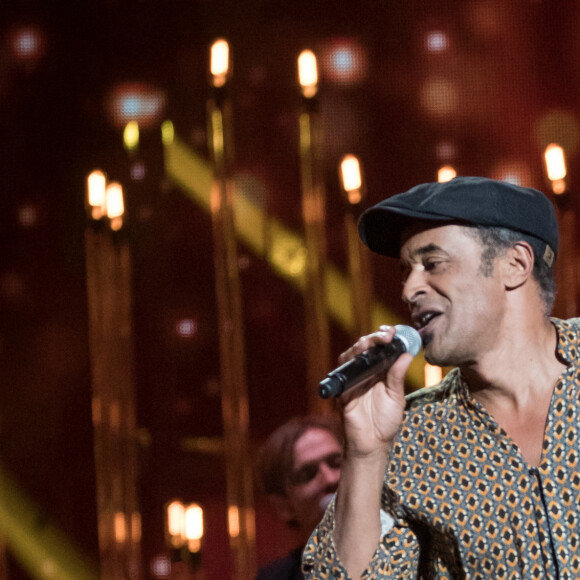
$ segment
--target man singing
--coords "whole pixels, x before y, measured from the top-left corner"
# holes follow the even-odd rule
[[[538,579],[580,579],[580,451],[576,436],[580,425],[579,319],[561,320],[550,317],[555,295],[553,268],[558,248],[558,227],[553,204],[539,191],[483,178],[461,176],[446,183],[427,183],[389,198],[363,213],[359,226],[360,237],[372,251],[400,260],[403,276],[402,297],[409,307],[411,319],[421,336],[426,360],[432,364],[455,367],[439,385],[404,396],[404,378],[412,357],[405,353],[373,384],[346,392],[341,398],[345,437],[345,455],[337,495],[306,546],[302,565],[307,579],[335,578]],[[377,344],[392,341],[395,329],[384,326],[375,333],[361,338],[339,358],[341,363]]]

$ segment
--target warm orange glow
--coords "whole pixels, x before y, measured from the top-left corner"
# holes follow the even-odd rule
[[[137,544],[141,541],[142,535],[142,523],[141,514],[138,512],[133,512],[131,519],[131,538],[133,542]]]
[[[114,529],[115,541],[120,544],[125,543],[127,536],[126,522],[124,514],[121,512],[116,512],[114,516]]]
[[[228,532],[231,538],[236,538],[239,536],[240,530],[239,511],[237,506],[230,506],[228,509]]]
[[[318,87],[318,77],[317,62],[315,54],[309,50],[303,50],[298,57],[298,64],[299,82],[301,86],[303,95],[308,98],[312,98],[317,93]]]
[[[566,188],[565,180],[567,172],[564,148],[552,142],[546,149],[544,155],[548,179],[552,182],[552,189],[555,194],[560,194],[565,192]]]
[[[420,97],[422,106],[428,115],[439,119],[453,116],[456,112],[458,106],[459,100],[456,83],[446,78],[434,77],[426,80],[421,88],[421,92]]]
[[[182,544],[185,531],[185,507],[183,503],[178,500],[174,500],[166,507],[167,519],[167,530],[171,544],[175,547],[180,547]]]
[[[122,226],[123,220],[124,209],[123,190],[121,185],[116,182],[111,182],[106,189],[106,212],[107,216],[110,220],[110,228],[117,231]]]
[[[201,546],[201,540],[204,534],[203,509],[198,504],[192,503],[187,506],[185,512],[185,539],[187,540],[189,549],[192,552],[196,552],[200,550]]]
[[[197,503],[185,504],[178,500],[174,500],[166,506],[167,524],[167,532],[170,544],[174,547],[182,547],[186,545],[191,552],[198,552],[201,548],[201,543],[204,533],[203,510]]]
[[[220,87],[224,86],[227,80],[230,67],[229,44],[225,39],[218,39],[211,45],[210,70],[212,77],[212,82],[215,87]]]
[[[439,383],[442,379],[442,371],[441,367],[436,366],[425,363],[425,385],[426,387],[435,385]]]
[[[353,155],[345,155],[340,164],[340,172],[341,182],[343,189],[347,195],[348,201],[353,205],[358,204],[362,199],[362,177],[360,163],[357,157]]]
[[[449,181],[457,176],[455,169],[451,165],[447,165],[441,167],[438,171],[437,175],[437,179],[440,183]]]
[[[533,181],[534,180],[532,172],[527,164],[520,160],[510,160],[509,159],[500,161],[491,169],[489,177],[495,179],[513,184],[522,186]]]
[[[88,175],[87,182],[87,193],[88,203],[90,207],[91,217],[97,220],[105,216],[106,186],[106,178],[103,172],[99,170],[95,170]]]

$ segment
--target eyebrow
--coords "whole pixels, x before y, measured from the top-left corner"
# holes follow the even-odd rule
[[[411,258],[415,258],[419,256],[423,256],[430,253],[437,251],[444,251],[441,247],[433,243],[430,243],[418,248],[413,251],[410,256]]]

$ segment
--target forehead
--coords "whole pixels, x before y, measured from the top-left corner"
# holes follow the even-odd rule
[[[480,252],[481,248],[475,236],[469,234],[470,227],[456,224],[442,224],[438,222],[419,221],[414,223],[403,230],[401,238],[401,250],[400,255],[402,261],[412,261],[428,253],[440,251],[450,254],[457,254],[465,252]]]
[[[341,452],[342,449],[339,443],[329,431],[319,428],[309,428],[296,442],[294,446],[294,469],[298,468],[306,463],[317,460],[333,452]]]

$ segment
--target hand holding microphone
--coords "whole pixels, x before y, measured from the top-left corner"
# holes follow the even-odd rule
[[[408,352],[414,356],[418,353],[421,346],[421,339],[419,334],[414,328],[403,325],[395,325],[396,333],[391,342],[375,345],[345,363],[331,372],[319,385],[319,397],[326,399],[332,397],[338,397],[345,391],[355,387],[361,386],[389,369],[401,354]]]

